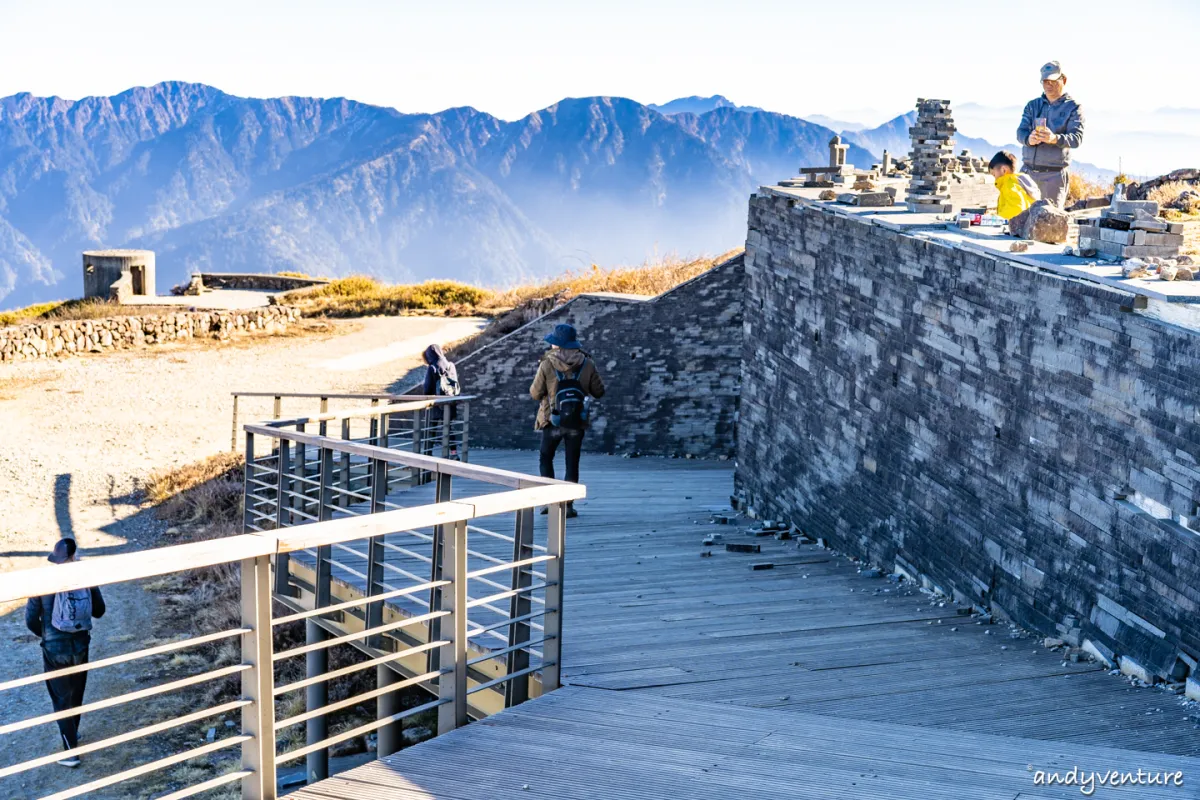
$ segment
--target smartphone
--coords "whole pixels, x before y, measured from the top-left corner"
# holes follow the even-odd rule
[[[1047,118],[1035,118],[1035,128],[1039,129],[1043,129],[1047,128]]]

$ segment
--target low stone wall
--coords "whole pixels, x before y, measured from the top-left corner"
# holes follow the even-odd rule
[[[234,332],[279,332],[301,317],[299,309],[288,306],[270,306],[251,310],[237,311],[194,311],[148,316],[125,316],[88,320],[70,320],[0,328],[0,360],[4,362],[63,356],[72,354],[136,348],[160,343],[197,338],[227,339]]]
[[[480,398],[471,404],[470,434],[473,445],[512,448],[537,448],[539,439],[533,428],[537,405],[528,394],[541,355],[548,349],[542,338],[558,323],[572,323],[606,384],[606,395],[594,405],[592,424],[583,446],[590,451],[712,458],[731,457],[735,446],[735,427],[741,372],[743,257],[738,256],[653,299],[604,294],[581,295],[514,332],[458,360],[457,367],[464,392]]]
[[[1180,679],[1200,658],[1200,333],[1138,312],[1134,295],[830,213],[765,191],[751,200],[746,261],[746,344],[738,446],[737,482],[758,515],[792,521],[844,551],[901,570],[972,604],[1001,612],[1025,627],[1086,646],[1130,671]]]
[[[314,278],[304,278],[272,274],[240,273],[199,273],[205,289],[234,289],[276,291],[287,291],[329,284],[329,280]]]

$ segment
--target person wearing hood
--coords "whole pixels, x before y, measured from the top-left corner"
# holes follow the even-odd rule
[[[543,339],[552,347],[541,359],[529,393],[539,404],[534,430],[541,432],[540,459],[540,476],[555,479],[554,458],[560,442],[564,444],[565,466],[565,480],[578,483],[582,443],[588,423],[587,398],[601,398],[605,391],[604,384],[591,358],[581,348],[575,327],[568,324],[559,324]],[[578,516],[572,503],[568,503],[567,517]]]
[[[460,393],[457,373],[455,364],[447,359],[441,346],[437,344],[431,344],[424,350],[423,359],[427,367],[424,378],[422,394],[428,396],[442,395],[455,396]]]
[[[88,664],[92,619],[102,617],[107,609],[99,588],[92,587],[27,599],[25,621],[28,629],[41,640],[44,672],[51,673]],[[49,678],[46,682],[54,711],[59,712],[82,706],[87,678],[87,670]],[[56,720],[65,754],[57,763],[67,767],[79,767],[80,759],[71,752],[77,747],[80,715]],[[76,561],[77,546],[73,538],[63,538],[56,543],[48,559],[53,564],[64,564]]]

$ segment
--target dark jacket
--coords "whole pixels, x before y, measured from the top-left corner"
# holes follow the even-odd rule
[[[63,632],[55,628],[52,624],[55,595],[51,594],[28,599],[25,612],[26,627],[35,635],[42,638],[44,644],[60,640],[84,639],[90,637],[90,632]],[[92,616],[97,619],[103,617],[106,611],[106,606],[99,587],[92,587],[90,591],[92,604]]]
[[[447,359],[440,345],[435,344],[427,347],[423,354],[423,358],[427,366],[423,384],[422,394],[429,396],[441,394],[439,379],[441,375],[446,375],[457,384],[457,374],[455,364]]]
[[[1064,169],[1069,166],[1071,149],[1081,146],[1084,130],[1084,117],[1081,107],[1065,92],[1055,103],[1050,103],[1044,95],[1026,104],[1017,133],[1018,140],[1022,147],[1022,159],[1025,172],[1040,167],[1043,171],[1053,169]],[[1059,137],[1054,144],[1045,143],[1030,147],[1028,140],[1035,127],[1034,120],[1043,116],[1047,121],[1047,127]]]
[[[579,379],[584,391],[592,397],[599,398],[605,394],[605,387],[592,359],[581,350],[550,350],[543,356],[530,389],[531,397],[540,402],[535,424],[535,431],[550,427],[550,414],[552,402],[557,392],[558,382],[556,371],[566,374],[573,374],[583,364]]]

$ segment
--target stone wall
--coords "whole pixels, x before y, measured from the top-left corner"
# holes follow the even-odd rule
[[[271,306],[243,311],[194,311],[145,316],[123,316],[91,320],[74,320],[42,323],[0,328],[0,361],[13,361],[63,356],[71,354],[134,348],[166,342],[196,338],[226,339],[234,332],[256,332],[273,333],[281,331],[300,317],[299,309],[287,306]]]
[[[1085,646],[1132,670],[1180,678],[1200,652],[1200,332],[1147,317],[1128,293],[958,249],[792,202],[764,191],[751,200],[746,261],[746,337],[737,469],[739,490],[758,515],[787,519],[847,552],[902,570],[965,601],[1001,612],[1023,626]]]
[[[592,427],[585,439],[585,449],[602,452],[638,452],[649,455],[687,455],[704,458],[732,457],[741,370],[743,263],[741,255],[662,295],[649,299],[622,295],[592,294],[579,296],[499,340],[456,362],[464,392],[480,397],[471,404],[471,443],[491,447],[535,448],[539,440],[532,428],[537,407],[528,392],[541,355],[547,350],[542,338],[558,323],[575,324],[585,350],[591,355],[606,385],[606,396],[593,407]]]
[[[314,278],[304,278],[273,274],[241,273],[199,273],[205,289],[246,289],[272,291],[286,291],[328,284],[329,280]]]

